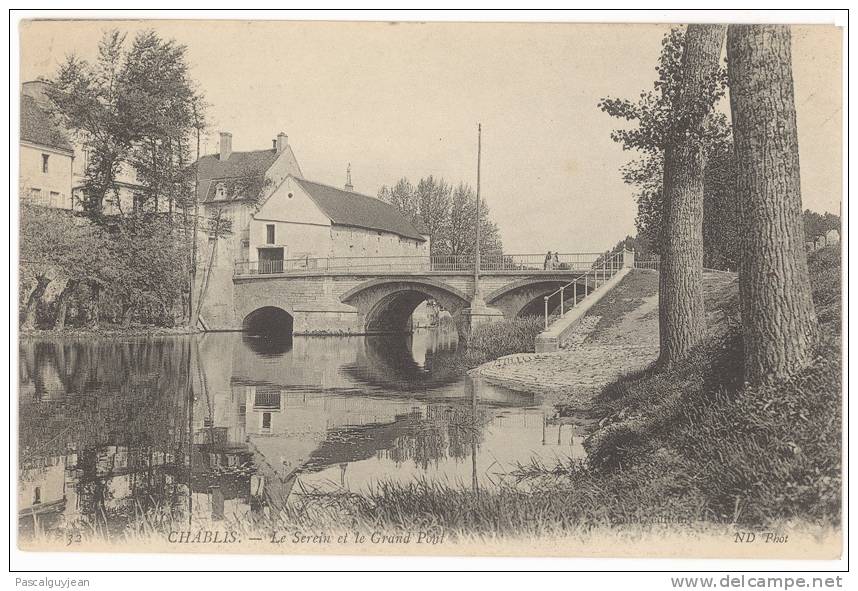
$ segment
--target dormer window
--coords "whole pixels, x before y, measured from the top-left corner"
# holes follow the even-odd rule
[[[226,198],[227,191],[225,183],[218,183],[216,187],[216,199],[221,200],[227,199]]]

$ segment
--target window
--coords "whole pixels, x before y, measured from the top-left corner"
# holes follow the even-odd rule
[[[49,155],[47,154],[42,154],[42,172],[44,173],[48,173],[49,169]]]
[[[262,428],[267,430],[271,428],[271,418],[272,414],[269,412],[264,412],[262,416]]]
[[[33,505],[41,503],[41,492],[40,487],[36,486],[34,490],[34,494]]]
[[[50,194],[50,201],[49,205],[53,207],[58,207],[62,205],[61,201],[61,197],[59,192],[51,191]]]
[[[30,188],[30,197],[33,202],[37,204],[41,204],[42,200],[42,194],[41,189],[37,188]]]
[[[216,187],[216,199],[221,200],[226,199],[226,185],[223,183],[218,183]]]
[[[266,224],[266,244],[275,244],[275,224]]]

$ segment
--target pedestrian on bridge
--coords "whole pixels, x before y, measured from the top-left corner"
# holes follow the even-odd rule
[[[555,270],[559,270],[561,268],[559,258],[558,252],[554,251],[551,264],[551,268]]]
[[[551,251],[549,250],[546,255],[544,261],[544,270],[550,270],[553,264],[553,260]]]

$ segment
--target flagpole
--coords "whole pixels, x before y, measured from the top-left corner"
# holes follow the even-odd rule
[[[480,265],[480,197],[481,149],[481,123],[478,123],[478,143],[477,166],[476,193],[476,217],[475,224],[476,228],[475,237],[475,257],[474,280],[474,295],[476,300],[480,294],[479,283]]]

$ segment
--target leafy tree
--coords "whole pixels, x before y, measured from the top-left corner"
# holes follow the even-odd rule
[[[378,193],[378,198],[397,207],[403,215],[414,223],[423,225],[431,237],[431,255],[473,255],[476,229],[476,198],[474,190],[467,184],[461,183],[454,189],[444,180],[430,176],[419,181],[416,187],[404,177],[392,187],[382,186]],[[481,236],[480,251],[482,255],[497,254],[502,251],[502,243],[497,225],[491,221],[490,212],[485,200],[481,200],[480,213],[480,226]]]
[[[378,193],[378,198],[397,207],[402,214],[413,223],[417,223],[420,218],[419,214],[420,210],[419,204],[416,197],[416,192],[413,186],[406,178],[402,178],[392,187],[382,186]]]
[[[170,210],[176,205],[186,208],[191,202],[192,194],[190,146],[192,135],[201,118],[203,107],[201,97],[193,88],[185,58],[186,48],[172,40],[163,40],[151,30],[139,33],[127,48],[126,35],[113,31],[104,35],[100,43],[98,58],[91,64],[74,55],[69,56],[58,72],[48,90],[53,113],[89,153],[81,200],[84,211],[98,219],[102,214],[106,198],[122,211],[116,179],[123,165],[130,165],[145,188],[150,211],[157,211],[160,198],[167,200]]]
[[[675,103],[680,90],[682,58],[685,40],[685,29],[676,26],[664,37],[653,90],[641,92],[635,100],[606,97],[599,102],[599,108],[611,116],[635,125],[613,131],[611,137],[625,150],[637,152],[639,156],[622,167],[621,172],[624,182],[634,188],[638,208],[636,224],[638,239],[648,242],[648,250],[662,255],[664,200],[662,188],[664,177],[664,152],[669,143]],[[706,265],[718,268],[736,268],[738,254],[735,241],[729,239],[735,233],[736,211],[733,184],[728,174],[735,166],[729,122],[722,113],[708,111],[703,123],[701,140],[707,165],[703,185],[704,209],[703,213],[704,261]],[[726,72],[720,67],[707,87],[705,100],[714,102],[724,91]]]
[[[97,280],[68,273],[66,285],[60,295],[56,322],[59,328],[64,324],[66,302],[76,289],[92,299],[90,322],[97,325],[100,307],[118,307],[123,323],[129,324],[135,311],[150,320],[172,308],[170,297],[181,298],[194,281],[194,251],[197,220],[192,145],[199,144],[199,134],[205,126],[205,103],[189,76],[185,46],[162,38],[152,31],[142,31],[129,42],[124,35],[112,30],[101,38],[97,59],[90,63],[73,55],[62,64],[47,92],[55,118],[89,152],[81,202],[83,212],[105,228],[97,238],[90,230],[90,252],[104,256],[103,269]],[[142,201],[135,200],[133,211],[123,211],[116,178],[124,166],[133,170],[144,188]],[[158,221],[150,214],[165,210],[182,214]],[[113,204],[120,213],[119,217],[103,215],[105,203]],[[187,274],[183,279],[174,273],[178,268]]]
[[[828,230],[828,225],[824,217],[820,214],[809,209],[805,209],[802,216],[803,225],[805,240],[813,243],[815,249],[820,239],[823,238]]]
[[[450,211],[450,217],[447,240],[447,248],[450,255],[474,255],[474,250],[476,227],[476,195],[472,188],[468,185],[460,183],[453,192]],[[502,243],[497,225],[490,218],[490,212],[485,200],[481,199],[480,208],[480,255],[498,254],[502,252]]]
[[[106,198],[119,205],[116,177],[129,154],[134,140],[134,105],[123,92],[122,75],[125,59],[123,48],[126,36],[115,30],[104,35],[99,44],[97,60],[92,64],[72,54],[61,67],[47,93],[54,106],[53,113],[64,128],[69,129],[88,154],[81,204],[84,210],[96,216],[101,216]]]
[[[150,216],[117,224],[111,228],[111,240],[107,248],[111,258],[107,286],[108,295],[119,304],[122,326],[128,326],[131,322],[135,311],[146,310],[153,311],[155,316],[163,316],[181,296],[187,276],[187,261],[183,243],[175,237],[176,230],[168,220],[157,216]]]
[[[448,254],[449,231],[451,198],[451,187],[442,179],[435,179],[432,175],[420,180],[416,187],[415,195],[419,210],[420,219],[431,238],[430,255]]]
[[[109,250],[111,243],[101,226],[96,226],[86,219],[67,211],[22,204],[21,209],[21,251],[22,287],[31,289],[22,293],[21,312],[22,328],[32,328],[35,324],[35,307],[43,297],[50,282],[57,282],[62,286],[57,297],[57,308],[52,324],[55,329],[61,329],[65,326],[66,310],[69,300],[82,286],[95,291],[107,281],[106,270],[110,267]]]

